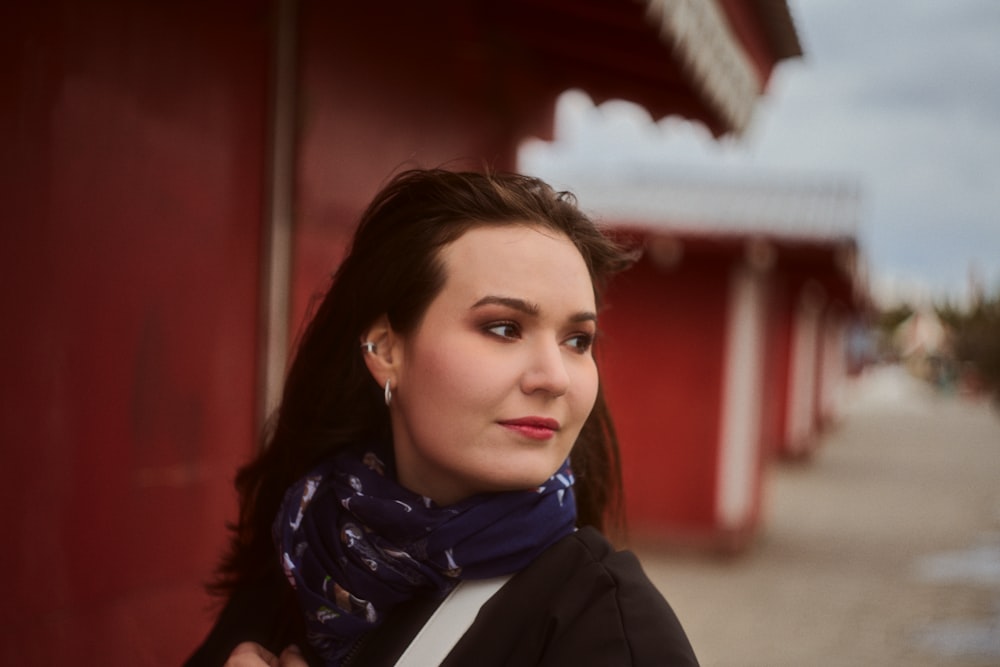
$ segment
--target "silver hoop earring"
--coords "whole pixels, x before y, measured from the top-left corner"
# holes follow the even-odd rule
[[[390,405],[392,398],[391,384],[391,380],[387,380],[385,386],[384,391],[384,395],[385,405],[388,406]]]
[[[368,341],[361,344],[361,348],[370,354],[374,354],[376,350],[376,345],[374,342]]]

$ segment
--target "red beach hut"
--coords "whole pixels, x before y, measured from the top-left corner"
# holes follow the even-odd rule
[[[612,283],[603,320],[603,386],[619,424],[629,524],[636,533],[733,549],[746,545],[760,523],[766,464],[775,455],[803,455],[815,442],[822,425],[838,411],[838,386],[846,373],[845,341],[848,324],[862,297],[855,232],[859,195],[855,187],[838,184],[751,180],[731,181],[682,179],[669,183],[579,185],[580,199],[644,251],[639,263]]]

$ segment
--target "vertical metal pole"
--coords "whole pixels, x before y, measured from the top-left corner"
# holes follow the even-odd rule
[[[278,405],[288,357],[293,233],[296,132],[298,5],[298,0],[274,0],[272,7],[272,40],[269,89],[267,168],[261,254],[261,292],[257,422],[260,428]]]

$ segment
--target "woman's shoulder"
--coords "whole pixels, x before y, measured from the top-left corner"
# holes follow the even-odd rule
[[[584,526],[562,540],[561,549],[568,551],[577,551],[582,560],[590,559],[613,567],[618,566],[619,554],[626,554],[624,561],[633,563],[638,567],[638,562],[631,552],[617,550],[602,532],[591,526]],[[558,558],[565,555],[556,550],[553,557]]]
[[[545,579],[551,587],[558,585],[563,586],[574,580],[591,580],[595,577],[609,579],[608,584],[613,587],[638,585],[643,587],[652,585],[645,576],[640,563],[632,552],[617,550],[601,532],[592,527],[584,527],[560,540],[548,549],[514,579]]]
[[[484,606],[480,615],[444,665],[474,664],[463,660],[476,654],[489,656],[484,665],[674,665],[696,665],[697,661],[679,621],[668,603],[647,577],[635,555],[628,551],[617,551],[601,533],[591,528],[583,528],[553,545],[526,569],[516,575]]]
[[[649,579],[636,555],[631,550],[617,550],[600,531],[591,527],[584,527],[555,544],[515,579],[530,580],[532,586],[539,584],[542,579],[548,582],[547,589],[561,597],[572,598],[575,587],[584,587],[590,596],[598,593],[616,598],[620,603],[630,603],[635,599],[641,599],[653,604],[653,608],[671,616],[673,612],[660,592]]]

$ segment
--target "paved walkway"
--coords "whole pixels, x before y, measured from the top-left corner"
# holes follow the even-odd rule
[[[1000,413],[985,402],[937,395],[895,367],[874,370],[851,388],[842,424],[828,434],[815,458],[807,464],[774,466],[769,473],[766,518],[758,540],[747,553],[737,557],[666,553],[650,548],[636,547],[648,572],[678,612],[704,667],[902,665],[916,667],[947,665],[967,667],[1000,666]]]

